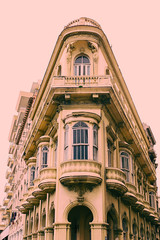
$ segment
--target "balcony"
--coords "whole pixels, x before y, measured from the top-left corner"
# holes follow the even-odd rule
[[[3,206],[7,206],[9,202],[9,199],[5,198],[4,198],[3,202]]]
[[[30,210],[21,206],[19,209],[19,211],[23,214],[27,214],[29,211]]]
[[[10,157],[9,155],[8,159],[7,166],[11,168],[13,166],[14,160],[11,155]]]
[[[107,167],[109,168],[106,168],[106,183],[107,189],[109,189],[112,193],[116,193],[115,194],[120,196],[127,192],[127,188],[125,184],[126,180],[126,176],[124,172],[120,169],[111,167]]]
[[[59,76],[61,77],[55,76],[57,77],[53,77],[52,82],[52,87],[86,87],[95,87],[110,86],[112,85],[111,81],[111,77],[109,76],[70,76],[72,77],[64,76]]]
[[[39,203],[39,199],[38,199],[32,195],[32,194],[34,190],[34,186],[30,186],[32,187],[28,188],[28,193],[25,199],[27,199],[25,200],[29,203],[30,207],[32,204],[32,208],[35,204],[37,206]]]
[[[12,198],[13,194],[13,192],[12,191],[8,191],[7,194],[7,198],[10,199]]]
[[[136,191],[136,186],[129,182],[126,182],[126,186],[128,190],[124,195],[123,198],[124,201],[130,205],[131,204],[133,204],[137,202]]]
[[[142,211],[145,207],[143,203],[143,195],[140,193],[136,193],[137,201],[132,205],[134,209],[142,213]]]
[[[45,191],[46,193],[53,192],[54,189],[55,191],[56,185],[56,176],[57,172],[56,168],[50,168],[46,167],[48,168],[44,168],[40,170],[40,182],[38,186],[41,190]]]
[[[36,178],[34,181],[34,186],[32,194],[34,197],[40,200],[42,200],[46,198],[46,192],[45,192],[38,187],[38,186],[40,183],[40,178]]]
[[[63,162],[61,165],[61,174],[60,181],[63,185],[67,186],[75,184],[85,184],[94,186],[100,184],[102,180],[101,175],[101,164],[95,161],[83,160],[70,160],[72,161]]]
[[[4,189],[5,192],[8,192],[10,189],[10,184],[6,183]]]

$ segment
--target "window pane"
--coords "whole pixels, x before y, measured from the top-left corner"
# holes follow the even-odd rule
[[[83,65],[83,75],[87,74],[84,72],[86,72],[85,69],[85,65]]]
[[[88,143],[88,130],[86,128],[85,133],[85,143]]]
[[[85,159],[88,159],[88,146],[85,146]]]
[[[87,75],[90,75],[90,66],[87,66]]]
[[[84,129],[81,129],[81,143],[84,143]]]
[[[90,63],[88,58],[85,56],[83,56],[83,63]]]
[[[77,75],[77,66],[75,66],[74,70],[75,68],[75,73],[74,73],[76,77]]]
[[[82,56],[80,56],[76,58],[75,63],[82,63],[83,59],[82,61]]]
[[[77,146],[78,150],[78,155],[77,159],[81,159],[80,152],[80,146]]]
[[[80,129],[77,129],[77,142],[75,143],[80,143],[81,142],[80,139]]]
[[[84,145],[82,145],[81,148],[81,159],[84,159]]]
[[[76,143],[76,130],[73,130],[73,143]]]
[[[79,72],[78,74],[80,77],[81,73],[81,64],[79,67]]]

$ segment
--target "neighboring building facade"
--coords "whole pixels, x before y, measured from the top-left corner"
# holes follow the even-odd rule
[[[67,25],[59,36],[41,85],[33,84],[30,94],[21,92],[17,106],[18,116],[14,116],[9,139],[11,143],[8,162],[10,170],[6,175],[9,184],[5,189],[7,196],[4,203],[9,214],[9,239],[66,240],[81,240],[146,239],[160,239],[156,173],[156,155],[154,150],[155,140],[150,128],[147,124],[142,125],[108,41],[99,24],[90,18],[80,18]]]

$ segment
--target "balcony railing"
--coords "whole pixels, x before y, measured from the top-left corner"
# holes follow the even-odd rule
[[[52,82],[52,87],[64,87],[62,86],[69,87],[81,87],[102,86],[110,86],[112,85],[111,81],[111,77],[109,76],[70,76],[72,77],[64,76],[54,76]]]
[[[40,182],[38,186],[40,189],[45,191],[46,192],[52,192],[56,187],[56,176],[57,172],[56,168],[49,168],[47,167],[40,170]]]
[[[125,184],[126,180],[126,175],[122,170],[118,168],[117,168],[110,167],[106,168],[106,183],[107,187],[110,191],[114,192],[119,195],[123,195],[126,191],[127,193],[127,188]]]
[[[60,181],[65,185],[76,184],[83,183],[96,185],[102,182],[101,173],[101,164],[95,161],[85,160],[70,160],[72,161],[63,162],[61,165],[61,174]]]

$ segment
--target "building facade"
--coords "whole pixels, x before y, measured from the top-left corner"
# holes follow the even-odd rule
[[[94,240],[99,239],[103,240],[142,239],[146,240],[160,239],[158,205],[156,178],[156,155],[154,150],[155,140],[150,127],[141,122],[108,41],[99,24],[94,20],[87,18],[81,18],[68,24],[61,33],[56,44],[41,85],[34,83],[30,93],[21,92],[17,105],[17,116],[14,116],[9,139],[11,143],[9,153],[8,165],[9,169],[6,175],[8,182],[5,189],[7,195],[4,201],[9,221],[9,239],[42,240]]]

